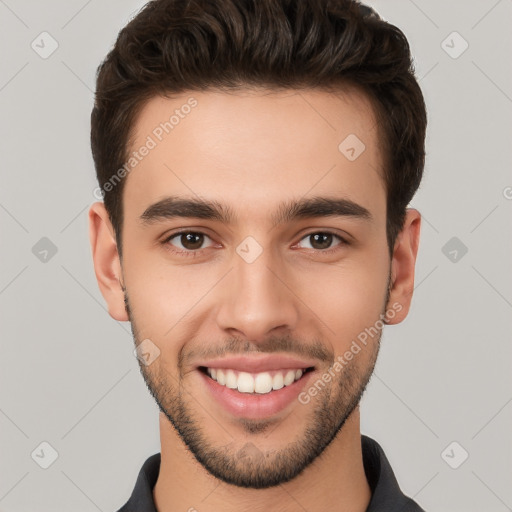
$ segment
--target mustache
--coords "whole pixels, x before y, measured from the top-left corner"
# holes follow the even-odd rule
[[[191,361],[199,359],[214,359],[228,356],[247,355],[257,353],[263,353],[270,354],[279,352],[294,356],[326,362],[334,361],[334,352],[328,350],[320,340],[315,340],[311,343],[304,343],[298,341],[290,335],[288,336],[280,336],[270,337],[260,342],[254,342],[242,338],[234,337],[227,339],[224,343],[217,346],[210,343],[204,343],[200,344],[201,348],[188,350],[185,355],[181,350],[178,356],[179,366],[187,365]]]

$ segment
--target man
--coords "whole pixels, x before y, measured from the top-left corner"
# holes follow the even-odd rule
[[[374,369],[384,324],[397,324],[406,317],[411,303],[421,215],[407,206],[420,184],[423,170],[426,115],[422,93],[414,77],[406,36],[366,7],[350,0],[158,0],[151,2],[120,32],[117,42],[98,70],[96,101],[92,115],[91,143],[103,202],[94,203],[89,212],[91,244],[96,276],[112,318],[131,323],[143,378],[160,409],[161,453],[149,457],[141,470],[133,494],[121,511],[347,511],[422,511],[418,505],[402,493],[380,444],[360,433],[359,403]]]

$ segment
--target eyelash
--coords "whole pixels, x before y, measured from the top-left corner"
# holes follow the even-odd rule
[[[195,257],[198,253],[205,249],[191,250],[177,250],[171,247],[169,243],[172,239],[184,234],[190,234],[203,235],[206,237],[210,238],[206,233],[199,231],[184,230],[175,232],[161,242],[165,247],[166,249],[175,254],[187,257]],[[313,231],[303,236],[300,240],[301,241],[315,234],[324,234],[331,235],[339,240],[340,243],[332,248],[323,250],[319,249],[311,249],[316,252],[323,254],[330,254],[339,250],[341,247],[351,245],[348,241],[336,233],[327,230],[325,231]]]

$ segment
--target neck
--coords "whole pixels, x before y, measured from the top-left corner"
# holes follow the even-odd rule
[[[179,511],[224,512],[269,512],[278,508],[280,512],[290,512],[302,509],[312,512],[323,511],[328,509],[343,512],[365,512],[371,497],[371,491],[366,478],[362,459],[359,406],[347,420],[339,433],[319,457],[294,479],[281,485],[265,489],[248,489],[226,484],[211,475],[193,456],[165,416],[160,412],[161,464],[158,480],[153,491],[154,500],[158,512],[175,512]]]

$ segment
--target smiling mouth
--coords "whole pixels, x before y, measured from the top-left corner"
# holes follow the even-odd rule
[[[220,385],[237,391],[251,395],[261,395],[270,393],[291,385],[301,379],[305,374],[314,370],[314,367],[276,370],[257,372],[245,372],[232,369],[210,368],[199,365],[198,370]]]

